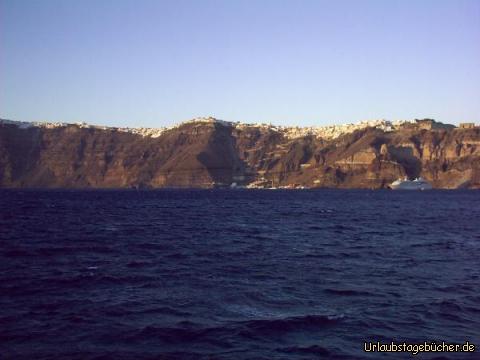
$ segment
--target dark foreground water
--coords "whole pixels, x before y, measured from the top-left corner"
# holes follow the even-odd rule
[[[0,359],[314,359],[413,358],[408,354],[364,353],[364,341],[419,343],[425,341],[475,344],[478,351],[468,354],[439,353],[421,354],[416,358],[479,359],[480,352],[480,191],[389,192],[383,191],[4,191],[0,195]]]

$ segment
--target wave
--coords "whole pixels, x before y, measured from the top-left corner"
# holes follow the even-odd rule
[[[258,319],[246,321],[238,321],[225,323],[219,326],[207,327],[188,321],[182,321],[171,327],[160,327],[153,325],[147,326],[133,333],[126,334],[123,338],[126,342],[141,342],[151,340],[159,341],[167,343],[203,343],[214,344],[222,348],[227,348],[231,346],[230,341],[237,337],[246,338],[255,338],[296,331],[308,330],[324,328],[337,324],[344,316],[308,315],[305,316],[300,316],[274,319]]]
[[[290,331],[303,329],[324,327],[336,324],[344,317],[342,316],[312,315],[306,315],[304,316],[298,316],[274,319],[265,319],[251,320],[244,323],[244,326],[250,331],[254,333],[288,332]]]
[[[299,354],[307,354],[324,356],[328,356],[332,353],[327,349],[318,345],[311,345],[313,346],[304,347],[294,346],[292,347],[278,348],[277,351],[286,353]]]
[[[342,296],[373,296],[374,294],[370,292],[347,289],[334,289],[328,288],[324,290],[327,293]]]

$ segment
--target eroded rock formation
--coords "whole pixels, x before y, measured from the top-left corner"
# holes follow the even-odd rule
[[[296,184],[311,187],[366,188],[383,188],[399,177],[423,177],[432,183],[435,188],[480,188],[480,129],[456,129],[446,128],[424,129],[408,126],[391,129],[366,127],[334,138],[326,138],[312,134],[295,137],[275,127],[232,124],[211,119],[211,121],[190,122],[156,133],[155,137],[113,128],[103,128],[61,124],[57,126],[20,126],[12,122],[0,122],[0,187],[124,188],[129,187],[199,187],[228,186],[234,182],[240,185],[252,183],[277,186]]]

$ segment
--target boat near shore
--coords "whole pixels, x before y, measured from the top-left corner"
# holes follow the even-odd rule
[[[390,184],[390,189],[395,190],[430,190],[433,188],[431,184],[424,179],[420,177],[413,180],[410,180],[406,178],[404,179],[399,179]]]

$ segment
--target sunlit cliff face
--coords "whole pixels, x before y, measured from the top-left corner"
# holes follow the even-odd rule
[[[94,126],[86,124],[0,122],[0,186],[5,187],[201,187],[230,186],[234,181],[237,185],[282,186],[357,188],[384,188],[398,178],[422,176],[438,188],[480,187],[480,129],[451,129],[439,127],[431,130],[420,129],[413,121],[392,123],[385,120],[363,122],[358,124],[312,128],[283,127],[266,124],[245,124],[228,122],[211,118],[199,118],[168,128],[122,128]]]

